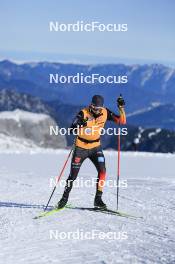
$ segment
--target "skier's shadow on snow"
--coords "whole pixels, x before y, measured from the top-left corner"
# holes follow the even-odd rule
[[[20,203],[8,202],[0,202],[0,207],[16,208],[29,208],[44,209],[45,207],[45,205],[29,204]],[[50,208],[52,208],[52,206],[48,206],[48,210]]]

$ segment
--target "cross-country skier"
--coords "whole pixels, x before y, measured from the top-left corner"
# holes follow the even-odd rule
[[[118,124],[126,124],[126,118],[124,108],[125,103],[122,97],[120,96],[117,101],[120,116],[115,114],[108,109],[104,107],[104,100],[102,96],[98,95],[94,95],[90,105],[79,112],[72,124],[71,128],[73,129],[78,127],[79,133],[76,139],[74,152],[72,157],[70,174],[67,180],[63,195],[61,199],[57,204],[57,208],[61,208],[65,206],[68,200],[69,194],[71,190],[73,185],[73,181],[76,179],[83,161],[88,158],[92,161],[96,168],[98,173],[97,183],[96,188],[96,193],[93,206],[106,209],[106,204],[102,200],[102,191],[106,175],[106,171],[105,160],[103,152],[100,141],[100,129],[103,128],[107,120],[113,121]]]

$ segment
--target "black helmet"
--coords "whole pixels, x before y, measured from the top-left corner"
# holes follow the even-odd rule
[[[97,107],[103,107],[104,103],[104,98],[100,95],[94,95],[92,98],[91,104]]]

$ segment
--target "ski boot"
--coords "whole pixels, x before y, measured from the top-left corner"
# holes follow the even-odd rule
[[[68,201],[68,197],[64,197],[64,195],[60,200],[55,207],[56,209],[60,209],[65,207]]]
[[[107,209],[107,208],[106,204],[102,201],[102,191],[97,190],[96,195],[94,201],[94,207],[96,208],[103,209]]]
[[[67,178],[66,184],[63,195],[59,202],[57,203],[56,208],[56,209],[60,209],[66,206],[67,202],[68,202],[69,194],[71,190],[73,185],[73,181],[68,179]]]

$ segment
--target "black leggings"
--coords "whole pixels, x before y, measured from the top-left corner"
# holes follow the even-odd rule
[[[98,173],[97,184],[97,190],[103,191],[102,190],[102,188],[104,184],[106,174],[105,159],[101,146],[98,147],[90,149],[85,149],[77,147],[75,149],[72,158],[71,164],[71,168],[69,176],[66,182],[65,190],[63,196],[68,196],[70,191],[71,191],[73,185],[73,181],[77,178],[80,168],[83,162],[86,158],[88,158],[92,161],[96,168]]]

